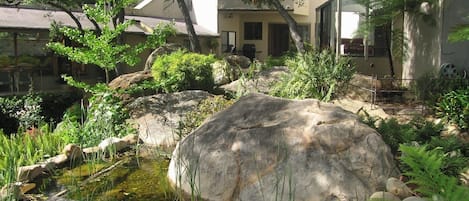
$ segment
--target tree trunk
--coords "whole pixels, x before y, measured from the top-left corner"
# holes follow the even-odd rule
[[[290,33],[290,35],[293,40],[295,45],[298,52],[302,54],[305,52],[304,44],[301,36],[298,31],[297,23],[296,22],[285,9],[279,0],[271,0],[272,5],[277,9],[279,13],[284,19],[288,25]]]
[[[201,52],[201,48],[199,40],[197,34],[196,36],[195,30],[193,26],[192,20],[191,20],[189,11],[185,2],[185,0],[177,0],[178,5],[184,17],[185,22],[186,26],[186,30],[187,30],[190,43],[190,45],[191,51],[199,53]]]

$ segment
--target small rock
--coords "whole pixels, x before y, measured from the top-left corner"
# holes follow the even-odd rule
[[[36,188],[36,184],[34,183],[24,183],[26,184],[22,184],[20,187],[21,194],[22,193],[24,194],[30,191],[35,188]]]
[[[415,196],[410,196],[412,197],[408,197],[403,200],[404,201],[427,201],[425,199]]]
[[[35,165],[26,166],[22,166],[18,168],[17,181],[21,181],[22,182],[27,181],[31,181],[38,176],[44,172],[48,170],[46,169],[39,164],[35,164]]]
[[[401,199],[397,197],[393,194],[388,192],[380,191],[378,192],[376,192],[371,195],[369,201],[401,201]]]
[[[405,183],[395,178],[392,177],[388,179],[386,183],[386,188],[387,192],[389,192],[397,196],[402,199],[407,197],[412,196],[412,193]]]
[[[129,145],[126,141],[124,141],[119,138],[114,137],[110,137],[102,141],[98,146],[99,147],[101,151],[105,151],[110,149],[112,147],[115,151],[119,151],[130,146]]]
[[[55,167],[59,167],[65,164],[68,160],[68,158],[66,154],[61,154],[57,155],[53,157],[46,160],[45,163],[47,164],[51,163],[55,165]]]
[[[81,159],[83,154],[81,148],[77,145],[73,144],[69,144],[65,146],[62,153],[64,153],[70,161],[73,161]]]
[[[100,147],[96,146],[92,147],[85,148],[83,149],[83,153],[86,155],[99,153],[100,151]]]

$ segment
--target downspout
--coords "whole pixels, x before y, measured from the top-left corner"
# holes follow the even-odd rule
[[[338,59],[339,58],[341,54],[340,50],[341,44],[341,26],[342,22],[341,18],[342,14],[342,0],[336,0],[337,4],[336,18],[336,59]]]

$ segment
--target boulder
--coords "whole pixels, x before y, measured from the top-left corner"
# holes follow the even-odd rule
[[[178,44],[172,43],[168,43],[155,49],[148,57],[145,64],[144,70],[149,71],[150,71],[152,67],[154,62],[158,56],[169,54],[178,50],[182,48],[182,46]]]
[[[332,104],[322,103],[316,100],[291,100],[275,98],[260,94],[251,94],[242,98],[233,105],[209,119],[201,126],[179,142],[172,155],[168,171],[169,181],[178,188],[190,195],[192,185],[199,192],[203,200],[288,200],[315,201],[338,200],[366,200],[370,194],[379,189],[384,189],[385,183],[389,175],[398,175],[390,149],[383,141],[377,132],[361,122],[356,115]]]
[[[386,183],[386,188],[387,192],[389,192],[402,199],[412,196],[412,192],[408,186],[403,182],[398,179],[392,177],[388,179]]]
[[[200,102],[206,98],[213,96],[207,92],[198,90],[193,90],[166,94],[159,94],[151,96],[141,97],[130,103],[127,106],[131,115],[131,120],[138,128],[138,136],[145,144],[163,146],[174,146],[179,138],[177,134],[177,130],[180,122],[186,113],[195,109]]]
[[[273,67],[267,70],[259,72],[253,79],[245,80],[237,80],[228,84],[221,86],[223,90],[233,93],[261,93],[268,94],[270,91],[270,87],[281,79],[281,76],[288,73],[288,67]]]
[[[221,60],[214,62],[212,65],[212,72],[214,80],[214,84],[217,85],[222,85],[227,84],[238,79],[239,77],[240,72],[239,67],[234,68],[225,60]]]
[[[109,83],[109,87],[112,89],[121,90],[129,89],[131,87],[130,86],[142,83],[145,81],[149,81],[153,80],[153,75],[152,77],[151,71],[138,71],[133,73],[125,74],[121,75],[114,79]],[[140,93],[132,94],[121,94],[119,95],[121,99],[122,99],[124,103],[127,103],[136,98],[140,96],[150,95],[155,94],[155,90],[145,90]]]

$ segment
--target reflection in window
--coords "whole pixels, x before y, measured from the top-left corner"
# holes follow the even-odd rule
[[[247,40],[262,40],[262,22],[245,22],[244,25],[244,39]]]

